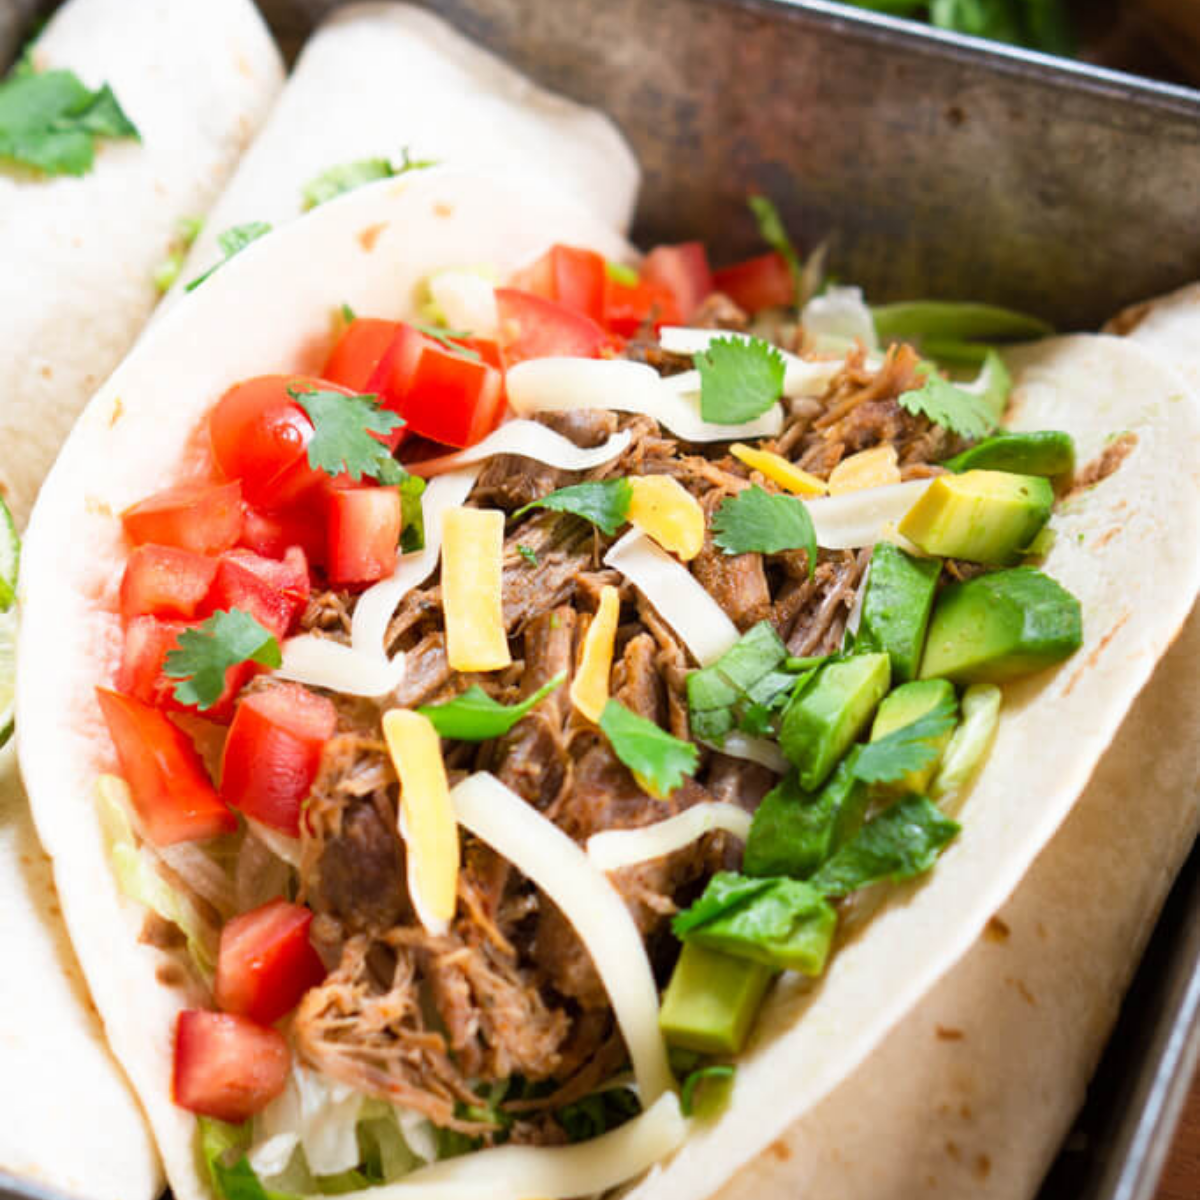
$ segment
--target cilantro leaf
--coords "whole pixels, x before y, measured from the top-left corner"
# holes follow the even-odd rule
[[[303,207],[308,210],[368,183],[401,175],[409,171],[421,169],[436,165],[436,159],[415,160],[410,158],[408,148],[403,148],[401,164],[393,164],[388,158],[373,157],[333,166],[312,179],[302,187]]]
[[[523,544],[517,544],[517,551],[526,562],[531,566],[536,567],[539,563],[537,552],[530,547]]]
[[[817,555],[816,535],[810,514],[802,501],[795,497],[771,493],[756,484],[723,501],[713,516],[713,541],[728,555],[755,552],[767,554],[796,549],[805,549],[810,579],[815,571]]]
[[[373,437],[372,433],[386,435],[405,423],[400,417],[379,407],[374,396],[352,395],[326,390],[289,387],[289,393],[305,411],[314,424],[314,433],[306,449],[309,466],[333,476],[346,472],[357,483],[364,475],[390,483],[396,474],[387,464],[394,462],[386,445]]]
[[[464,339],[472,336],[472,332],[447,329],[425,324],[413,323],[413,327],[422,333],[436,341],[446,350],[472,361],[482,361],[482,357],[479,352],[452,339]]]
[[[516,511],[513,516],[519,518],[531,509],[539,507],[554,511],[570,513],[582,517],[597,526],[608,536],[612,536],[627,519],[632,499],[632,485],[626,477],[606,480],[587,482],[558,489]]]
[[[764,195],[750,195],[747,202],[756,220],[759,232],[764,242],[783,256],[787,263],[792,276],[795,289],[793,300],[798,303],[803,284],[804,267],[774,203]]]
[[[253,221],[226,229],[216,238],[223,255],[222,259],[186,285],[185,291],[191,292],[207,279],[221,266],[253,242],[271,232],[272,226],[267,222]]]
[[[974,385],[954,385],[930,369],[921,387],[903,393],[897,398],[900,405],[910,412],[927,416],[932,422],[971,440],[983,437],[995,428],[1004,410],[1011,384],[1011,380],[1002,360],[994,351],[988,351],[980,376]]]
[[[250,660],[273,669],[279,667],[282,661],[280,647],[275,637],[246,611],[235,609],[217,611],[197,628],[182,630],[177,638],[178,648],[167,653],[163,671],[168,677],[179,681],[173,690],[174,698],[182,704],[195,706],[203,711],[215,705],[225,690],[227,669]]]
[[[685,776],[693,775],[700,761],[697,747],[674,737],[652,722],[635,714],[615,700],[609,699],[602,711],[599,723],[618,759],[632,771],[640,786],[657,798],[664,798],[681,785]]]
[[[565,672],[561,672],[520,703],[509,706],[501,704],[488,695],[481,687],[474,685],[452,700],[441,704],[420,706],[417,711],[428,718],[442,737],[464,741],[482,741],[500,737],[507,733],[534,708],[565,681]]]
[[[706,350],[695,354],[693,362],[701,377],[701,414],[704,421],[719,424],[738,424],[753,420],[768,410],[782,395],[786,365],[776,349],[760,339],[718,338],[710,342]]]
[[[605,265],[606,277],[620,286],[630,288],[636,287],[639,282],[639,274],[635,268],[612,260],[606,260]]]
[[[625,1087],[610,1087],[603,1091],[591,1093],[580,1100],[564,1106],[554,1112],[554,1118],[566,1133],[569,1143],[588,1141],[623,1124],[642,1111],[640,1102],[635,1092]]]
[[[918,719],[859,749],[853,770],[856,778],[869,783],[891,783],[900,781],[911,772],[920,770],[936,758],[941,751],[935,740],[956,725],[956,707],[953,701],[945,699]]]

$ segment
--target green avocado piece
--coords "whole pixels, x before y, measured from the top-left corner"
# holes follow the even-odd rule
[[[1082,616],[1079,601],[1056,581],[1032,567],[1022,567],[984,575],[964,583],[950,585],[941,591],[932,617],[920,670],[921,679],[944,678],[957,683],[998,683],[1041,670],[1067,658],[1082,645]]]
[[[685,942],[665,993],[659,1015],[660,1030],[669,1045],[710,1054],[737,1054],[742,1049],[769,983],[777,972],[769,966],[743,958],[730,956],[692,942]]]
[[[973,469],[984,469],[1047,477],[1066,475],[1074,471],[1075,451],[1073,438],[1068,433],[1057,431],[1037,431],[1025,433],[1000,433],[980,442],[943,463],[948,470],[958,473]]]
[[[899,522],[899,532],[927,553],[991,565],[1013,565],[1045,524],[1051,512],[1055,495],[1049,481],[1038,476],[974,469],[961,474],[939,475]]]
[[[789,701],[781,726],[780,743],[785,756],[797,767],[800,786],[806,791],[814,791],[821,785],[867,724],[890,685],[890,656],[885,652],[875,652],[830,662],[820,670],[813,681]]]
[[[855,646],[860,650],[885,651],[890,655],[893,680],[903,682],[914,679],[918,668],[941,566],[939,559],[922,559],[908,554],[890,542],[878,542],[873,550]]]
[[[958,710],[954,686],[946,679],[926,679],[905,683],[888,694],[880,704],[873,723],[869,740],[874,742],[913,723],[939,706],[949,704]],[[925,766],[910,772],[899,782],[888,786],[888,792],[925,794],[954,731],[952,727],[928,742],[937,748],[937,756]]]

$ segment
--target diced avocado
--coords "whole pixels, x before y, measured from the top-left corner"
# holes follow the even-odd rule
[[[785,709],[779,742],[785,755],[797,768],[800,786],[806,791],[814,791],[821,785],[867,724],[890,684],[890,656],[884,652],[857,655],[828,663],[810,684],[793,697]]]
[[[944,678],[957,683],[1000,682],[1044,669],[1069,657],[1082,643],[1082,619],[1079,601],[1054,580],[1034,568],[1022,567],[989,574],[943,589],[935,605],[920,670],[921,679]]]
[[[948,705],[957,710],[957,701],[953,685],[945,679],[930,679],[908,682],[889,693],[879,705],[871,730],[870,741],[875,742],[895,731],[910,725],[939,706]],[[952,726],[928,741],[936,747],[937,755],[925,766],[910,772],[897,784],[889,785],[888,790],[900,793],[926,794],[927,789],[954,731]]]
[[[941,566],[940,560],[916,558],[889,542],[879,542],[873,550],[855,646],[860,650],[886,651],[890,655],[893,680],[903,682],[914,679],[918,668]]]
[[[1048,477],[1070,474],[1074,470],[1075,450],[1071,435],[1058,431],[1038,431],[1025,433],[1000,433],[982,441],[943,463],[948,470],[958,473],[973,469],[985,469]]]
[[[855,751],[851,751],[839,764],[824,786],[815,795],[801,790],[795,772],[790,773],[766,795],[755,812],[743,856],[743,873],[753,876],[787,876],[805,880],[845,842],[857,832],[862,823],[868,798],[868,788],[852,774]]]
[[[927,553],[993,565],[1014,564],[1048,519],[1055,499],[1050,483],[1043,477],[985,470],[971,470],[962,474],[938,476],[898,524],[899,532]]]
[[[768,986],[776,971],[770,967],[744,958],[736,958],[688,941],[684,946],[664,995],[659,1017],[660,1029],[669,1044],[703,1053],[736,1055],[742,1049]]]

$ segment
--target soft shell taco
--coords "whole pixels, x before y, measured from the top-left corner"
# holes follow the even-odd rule
[[[166,316],[92,402],[43,491],[26,546],[18,725],[24,771],[76,944],[116,1052],[143,1098],[177,1196],[384,1189],[399,1195],[578,1196],[646,1176],[638,1195],[707,1195],[843,1080],[969,945],[1060,823],[1190,607],[1197,586],[1197,410],[1178,377],[1116,338],[1061,338],[992,358],[975,389],[951,383],[902,343],[878,355],[838,341],[831,312],[857,321],[854,297],[833,293],[805,311],[804,331],[747,316],[715,290],[701,246],[659,248],[643,261],[584,212],[506,179],[438,169],[357,191],[253,245]],[[428,305],[431,280],[482,262],[510,286],[453,292],[473,326]],[[717,276],[752,309],[793,298],[772,262]]]

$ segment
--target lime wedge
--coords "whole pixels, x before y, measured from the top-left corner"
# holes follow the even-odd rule
[[[16,609],[12,609],[8,612],[0,615],[0,748],[11,738],[13,730],[13,714],[15,691],[15,682],[17,619]]]
[[[7,611],[12,605],[16,596],[19,563],[20,541],[12,515],[1,497],[0,500],[0,612]]]

